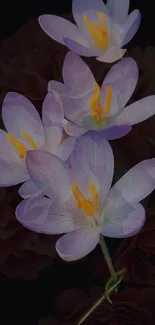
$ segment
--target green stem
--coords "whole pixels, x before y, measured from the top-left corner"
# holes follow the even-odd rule
[[[101,235],[100,238],[100,243],[99,241],[101,248],[101,249],[103,253],[103,254],[108,266],[112,279],[115,281],[117,280],[117,275],[114,269],[111,258],[108,251],[105,241],[104,236]]]
[[[92,313],[105,301],[107,301],[107,297],[106,299],[107,294],[110,295],[115,292],[118,288],[119,284],[122,282],[125,272],[125,270],[123,269],[117,273],[117,280],[115,282],[111,282],[111,278],[107,283],[107,284],[109,283],[112,285],[107,285],[107,292],[106,292],[100,296],[97,300],[89,309],[84,315],[85,316],[82,316],[77,324],[78,325],[79,325],[83,324]]]

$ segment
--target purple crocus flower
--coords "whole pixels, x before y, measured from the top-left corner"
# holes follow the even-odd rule
[[[131,58],[124,58],[113,66],[108,73],[100,88],[88,66],[79,56],[72,52],[68,52],[65,58],[63,66],[63,76],[64,84],[54,81],[49,81],[48,89],[50,92],[53,88],[60,94],[63,104],[65,117],[64,126],[66,133],[72,136],[78,137],[85,132],[93,129],[104,130],[104,136],[109,140],[119,138],[125,135],[131,130],[131,125],[141,122],[155,114],[155,95],[149,96],[134,103],[126,106],[136,86],[138,78],[138,68],[136,62]]]
[[[40,190],[35,185],[30,178],[26,167],[25,158],[27,151],[31,149],[36,150],[41,150],[51,152],[65,160],[69,157],[75,144],[76,140],[75,138],[71,137],[61,143],[63,126],[62,128],[62,121],[64,117],[62,104],[60,98],[56,92],[48,93],[43,103],[42,116],[42,122],[37,111],[31,102],[25,97],[17,93],[9,92],[4,99],[2,107],[2,118],[7,131],[0,130],[0,186],[10,186],[25,182],[19,190],[19,193],[23,198],[39,194]]]
[[[68,47],[72,51],[80,55],[90,57],[96,56],[98,60],[104,62],[113,62],[122,58],[127,49],[122,49],[133,37],[139,28],[141,17],[139,10],[136,9],[128,15],[129,7],[129,0],[108,0],[106,6],[102,0],[72,0],[72,12],[76,25],[65,19],[54,15],[43,15],[39,17],[39,23],[43,30],[52,38]]]
[[[37,186],[45,193],[47,197],[40,197],[36,199],[23,200],[17,207],[16,214],[18,221],[28,228],[39,233],[52,234],[60,234],[67,233],[56,242],[56,249],[59,255],[65,260],[70,261],[82,258],[95,248],[99,241],[100,233],[107,237],[120,238],[128,237],[137,233],[142,228],[145,221],[145,211],[143,207],[139,202],[151,193],[155,187],[155,159],[146,160],[141,162],[130,170],[111,188],[114,169],[114,159],[111,147],[107,140],[103,136],[102,132],[92,131],[88,131],[77,141],[69,160],[69,164],[52,154],[40,151],[28,151],[27,156],[27,167],[30,176]]]

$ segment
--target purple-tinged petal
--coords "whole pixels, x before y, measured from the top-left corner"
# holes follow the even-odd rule
[[[64,44],[64,37],[66,37],[76,40],[74,41],[85,42],[83,38],[82,34],[80,30],[76,25],[65,19],[61,17],[54,15],[44,14],[46,15],[41,15],[39,18],[39,23],[41,27],[44,31],[46,33],[52,38],[60,43]]]
[[[94,77],[89,67],[79,56],[74,53],[70,51],[66,54],[66,55],[63,66],[63,78],[65,85],[69,88],[71,93],[72,93],[72,96],[76,96],[84,94],[91,90],[93,90],[94,83],[96,82]]]
[[[140,25],[141,19],[141,15],[139,11],[140,10],[135,9],[135,10],[131,12],[131,13],[128,17],[124,25],[122,26],[123,32],[121,36],[122,38],[121,47],[122,47],[128,43],[133,38],[137,31]]]
[[[113,176],[114,164],[114,160],[112,150],[107,140],[105,140],[102,132],[96,131],[89,131],[83,135],[77,142],[74,150],[70,157],[70,163],[73,174],[82,179],[87,183],[89,178],[93,175],[96,177],[100,185],[99,196],[102,202],[104,201],[110,189]]]
[[[62,83],[52,80],[48,83],[48,92],[52,92],[51,91],[53,92],[54,89],[60,96],[63,95],[68,94],[66,95],[71,95],[69,89],[68,90],[67,86]]]
[[[125,125],[115,125],[107,128],[102,131],[103,133],[104,138],[108,140],[113,140],[118,139],[124,136],[130,132],[132,128],[131,125],[123,124]]]
[[[128,124],[128,123],[132,125],[139,123],[147,119],[155,114],[155,95],[153,95],[144,98],[124,108],[121,112],[115,119],[115,123],[118,124]]]
[[[153,168],[155,171],[155,158],[143,161],[138,164],[131,169],[117,182],[116,183],[110,191],[108,197],[111,196],[113,197],[115,192],[119,193],[119,196],[124,198],[127,202],[132,203],[140,202],[142,200],[146,197],[154,190],[155,186],[155,172],[153,175]]]
[[[60,158],[65,161],[68,159],[71,154],[76,143],[76,138],[74,137],[70,137],[68,138],[62,142],[59,146],[53,153]]]
[[[97,57],[97,60],[102,62],[111,63],[112,63],[122,58],[124,55],[126,51],[126,49],[116,48],[117,47],[113,47],[104,52],[101,56]]]
[[[121,93],[117,87],[116,83],[112,82],[110,82],[104,83],[104,81],[101,87],[101,88],[102,106],[104,110],[105,105],[106,107],[107,95],[107,89],[110,87],[112,91],[112,95],[111,100],[110,107],[107,118],[110,118],[116,115],[124,106],[123,107],[122,102]],[[105,124],[107,122],[106,118],[105,120]]]
[[[92,92],[90,91],[89,93],[83,96],[75,97],[67,96],[63,96],[62,100],[64,111],[65,118],[70,121],[81,127],[85,127],[84,123],[84,119],[88,116],[91,115],[90,101]]]
[[[27,181],[19,188],[18,192],[21,197],[25,199],[31,198],[34,197],[38,196],[37,197],[41,195],[42,196],[44,195],[42,191],[35,185],[31,179]]]
[[[108,11],[105,5],[102,0],[88,0],[90,1],[84,0],[73,0],[72,3],[72,10],[74,18],[76,23],[82,30],[88,39],[92,40],[90,35],[86,28],[85,23],[84,25],[83,17],[86,16],[91,22],[99,24],[97,13],[99,12],[103,12],[106,16],[108,28],[109,26],[109,16]]]
[[[109,13],[110,15],[111,20],[120,25],[122,25],[126,20],[128,15],[129,7],[129,0],[108,0],[106,5]]]
[[[124,201],[120,202],[119,201],[119,205],[116,201],[115,204],[109,202],[109,205],[105,205],[104,216],[104,221],[103,228],[101,232],[104,236],[115,238],[124,238],[132,236],[139,232],[142,228],[144,224],[146,219],[145,215],[145,211],[142,205],[138,203],[132,204],[128,203]]]
[[[121,26],[114,22],[113,22],[111,26],[110,37],[110,41],[111,47],[121,48],[122,40],[121,36],[123,31]]]
[[[98,56],[100,52],[99,50],[95,49],[89,47],[89,44],[86,44],[84,45],[79,42],[74,40],[70,38],[64,37],[64,44],[72,51],[79,55],[89,57]]]
[[[75,220],[70,216],[65,215],[61,214],[61,212],[58,201],[53,200],[43,197],[38,197],[40,198],[35,198],[24,200],[17,206],[16,213],[16,217],[19,222],[26,227],[30,229],[39,233],[52,234],[58,234],[67,232],[72,231],[77,229],[81,226],[77,220]]]
[[[104,80],[103,85],[104,86],[106,86],[110,84],[114,90],[119,92],[121,96],[121,108],[123,108],[126,104],[130,98],[137,84],[138,78],[138,68],[136,62],[131,58],[124,58],[119,62],[114,65],[110,70]],[[111,113],[111,108],[110,111]]]
[[[87,227],[82,229],[76,230],[67,234],[63,236],[57,241],[56,245],[56,249],[60,257],[64,260],[68,261],[72,261],[77,260],[82,258],[88,254],[95,248],[99,241],[99,233],[97,229],[98,228],[87,228]]]
[[[38,147],[39,149],[43,145],[45,140],[44,129],[39,115],[33,104],[25,97],[24,96],[17,93],[11,92],[9,92],[6,96],[3,102],[2,109],[2,115],[4,124],[8,132],[14,135],[20,140],[30,149],[31,149],[31,147],[24,137],[20,132],[23,131],[27,133],[33,140]]]
[[[60,201],[60,205],[63,205],[66,200],[70,195],[70,181],[69,179],[70,167],[58,157],[50,153],[41,151],[28,151],[26,156],[26,160],[28,172],[32,180],[43,192],[46,195],[50,198],[58,198]]]
[[[71,122],[66,120],[67,119],[64,119],[63,124],[64,129],[66,133],[70,136],[72,136],[78,138],[83,134],[88,131],[88,130],[78,126],[75,124]]]
[[[55,91],[50,91],[46,96],[43,103],[42,118],[46,136],[46,140],[45,144],[44,149],[50,152],[53,152],[59,145],[61,141],[62,137],[62,132],[63,126],[62,128],[62,123],[64,116],[63,112],[63,108],[61,100],[59,96]]]
[[[24,159],[20,159],[18,155],[18,153],[9,142],[7,139],[7,132],[0,130],[0,185],[1,187],[6,186],[10,186],[18,184],[23,182],[29,179],[29,176],[26,168]]]

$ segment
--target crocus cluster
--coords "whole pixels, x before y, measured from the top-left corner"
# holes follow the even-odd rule
[[[125,135],[132,130],[132,125],[139,123],[155,114],[155,94],[128,105],[128,101],[135,89],[138,79],[138,68],[136,62],[130,57],[122,58],[126,50],[122,49],[132,38],[138,29],[140,22],[140,14],[137,9],[128,15],[129,7],[129,0],[108,0],[106,5],[100,0],[73,0],[72,5],[73,15],[76,25],[60,17],[53,15],[44,15],[38,18],[40,25],[47,34],[70,49],[65,58],[62,71],[63,83],[51,80],[48,85],[47,94],[43,102],[41,118],[32,103],[22,95],[11,92],[6,95],[2,107],[2,116],[6,131],[0,129],[0,186],[11,186],[22,183],[18,193],[23,199],[16,209],[16,217],[22,225],[38,233],[53,234],[62,234],[56,245],[56,249],[61,258],[67,261],[77,260],[85,256],[95,248],[99,241],[101,235],[116,238],[123,238],[134,235],[142,228],[145,221],[145,210],[140,202],[155,189],[155,158],[150,159],[140,162],[130,170],[119,180],[113,186],[114,158],[109,140],[117,139]],[[85,62],[77,55],[88,56],[94,56],[101,62],[113,62],[123,58],[111,68],[103,81],[102,86],[97,83],[93,74]],[[104,65],[100,63],[103,70]]]

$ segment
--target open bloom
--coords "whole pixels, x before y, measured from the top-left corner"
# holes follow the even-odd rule
[[[91,57],[96,56],[98,61],[109,62],[113,62],[121,58],[127,50],[121,48],[124,46],[131,40],[139,28],[141,17],[139,10],[134,10],[128,17],[129,5],[129,0],[108,0],[106,6],[102,0],[72,0],[72,8],[73,16],[77,26],[63,18],[53,15],[43,15],[39,17],[39,22],[43,30],[52,38],[65,45],[71,50],[79,55]]]
[[[63,68],[63,74],[64,84],[54,81],[49,81],[48,89],[50,92],[54,88],[59,94],[63,103],[65,117],[64,126],[65,129],[68,134],[77,137],[88,130],[97,129],[99,130],[104,129],[104,136],[110,140],[122,137],[131,130],[131,126],[145,120],[155,114],[155,95],[149,96],[125,107],[133,92],[136,86],[138,78],[138,68],[136,62],[131,58],[125,58],[111,68],[100,87],[97,83],[91,71],[85,62],[78,56],[74,53],[68,52],[65,58]]]
[[[18,206],[16,212],[17,219],[26,227],[34,231],[50,234],[56,234],[67,233],[56,242],[56,249],[59,255],[64,259],[68,261],[79,259],[86,255],[95,248],[99,241],[100,233],[109,237],[121,238],[131,236],[138,232],[142,227],[145,221],[145,211],[143,207],[139,202],[149,194],[155,187],[155,159],[146,160],[140,163],[127,172],[111,189],[114,167],[114,159],[111,147],[106,139],[104,139],[102,132],[88,131],[77,142],[69,160],[69,164],[63,161],[59,158],[49,153],[38,151],[28,151],[27,156],[27,168],[32,179],[35,183],[48,197],[42,197],[24,200]]]
[[[45,150],[53,153],[65,160],[68,159],[76,140],[72,137],[67,139],[61,143],[62,133],[63,107],[60,99],[56,92],[52,93],[48,93],[43,103],[42,116],[42,122],[37,111],[31,102],[25,97],[17,93],[10,92],[6,96],[3,102],[2,109],[2,118],[7,131],[0,130],[0,186],[11,186],[23,182],[25,182],[19,190],[20,195],[24,197],[28,197],[39,192],[39,190],[30,179],[26,166],[25,157],[28,150]]]

